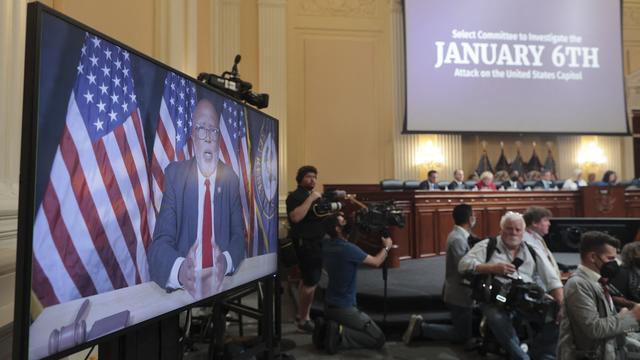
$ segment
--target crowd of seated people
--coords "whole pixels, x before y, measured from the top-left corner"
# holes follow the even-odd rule
[[[534,170],[522,174],[517,170],[508,171],[504,170],[499,171],[494,174],[490,171],[484,171],[479,175],[475,172],[468,176],[466,182],[464,170],[456,169],[453,173],[453,181],[439,181],[439,173],[435,170],[428,171],[427,179],[421,182],[415,181],[417,190],[451,190],[455,191],[464,190],[497,191],[542,190],[567,190],[574,191],[589,185],[600,186],[613,186],[622,185],[640,188],[640,178],[624,183],[620,182],[615,171],[611,170],[606,171],[600,181],[596,181],[596,176],[593,172],[588,174],[588,181],[583,180],[583,172],[580,168],[573,170],[572,176],[566,179],[559,179],[551,170],[545,169],[538,171]],[[406,181],[407,184],[414,183],[414,181]]]

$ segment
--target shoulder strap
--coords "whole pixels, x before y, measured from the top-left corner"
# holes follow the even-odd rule
[[[525,242],[525,244],[533,258],[537,269],[538,257],[537,259],[537,254],[535,250],[532,245],[528,244],[530,243]]]
[[[487,244],[485,263],[488,263],[491,258],[497,247],[497,238],[495,237],[489,237],[488,246]]]

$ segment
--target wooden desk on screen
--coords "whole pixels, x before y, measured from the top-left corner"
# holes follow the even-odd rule
[[[401,259],[425,257],[444,254],[447,235],[453,227],[452,210],[457,204],[467,203],[473,206],[477,222],[474,231],[475,235],[482,237],[498,234],[500,217],[507,211],[523,212],[530,206],[534,205],[548,208],[557,217],[597,217],[640,217],[640,190],[626,190],[622,187],[589,187],[576,191],[436,191],[415,190],[382,191],[378,185],[328,184],[324,187],[345,190],[350,194],[356,194],[358,199],[365,202],[385,201],[394,200],[405,216],[406,224],[404,228],[392,228],[391,233],[394,241],[399,247],[398,252]],[[600,206],[603,202],[612,206]]]
[[[196,284],[196,294],[192,295],[182,289],[168,293],[153,282],[146,282],[141,284],[71,301],[48,307],[39,315],[31,325],[29,331],[29,359],[38,359],[48,355],[48,343],[50,334],[53,330],[72,323],[82,303],[86,299],[90,300],[89,311],[86,321],[87,332],[91,329],[95,321],[125,310],[131,311],[128,326],[134,325],[168,312],[181,308],[198,301],[276,272],[277,268],[277,253],[272,253],[245,259],[233,275],[225,277],[220,289],[212,287],[211,270],[202,270],[199,279]]]

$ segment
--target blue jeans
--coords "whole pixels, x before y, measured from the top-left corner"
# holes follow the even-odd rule
[[[555,353],[558,337],[558,326],[553,322],[545,324],[537,332],[533,339],[533,343],[530,345],[529,354],[524,352],[520,346],[520,341],[514,327],[514,321],[526,321],[514,312],[507,311],[495,305],[487,304],[482,304],[481,308],[492,333],[501,346],[507,351],[509,358],[527,360],[531,357],[535,359],[555,359]]]
[[[530,360],[530,358],[528,354],[521,349],[520,342],[513,324],[514,314],[496,306],[491,304],[483,304],[481,307],[483,314],[492,333],[498,342],[506,351],[510,359]]]
[[[432,324],[423,322],[421,326],[421,332],[423,337],[436,340],[443,340],[458,343],[465,343],[472,335],[472,307],[464,307],[450,304],[446,304],[451,312],[451,318],[452,324]]]
[[[383,347],[385,342],[385,337],[383,332],[373,320],[365,313],[355,307],[343,308],[335,308],[325,307],[325,319],[332,320],[343,326],[343,330],[341,340],[340,349],[353,349],[357,348],[374,349],[379,349]]]

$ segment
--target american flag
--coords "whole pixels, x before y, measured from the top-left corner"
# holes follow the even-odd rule
[[[146,147],[131,70],[130,56],[126,51],[95,36],[86,34],[76,71],[76,80],[69,99],[65,124],[53,162],[46,189],[35,219],[33,245],[33,290],[44,307],[63,302],[141,283],[149,280],[146,250],[151,240],[151,231],[155,223],[155,214],[152,208],[148,176]]]
[[[153,179],[154,205],[156,210],[159,211],[164,187],[164,170],[170,162],[188,159],[193,156],[193,149],[191,137],[192,116],[196,103],[196,92],[195,85],[174,73],[168,71],[164,84],[164,90],[161,102],[158,124],[156,129],[151,166],[151,171]]]
[[[245,228],[247,256],[253,256],[253,245],[254,241],[253,237],[258,234],[253,230],[257,228],[257,219],[255,215],[253,190],[251,170],[249,142],[247,138],[247,131],[244,105],[230,100],[223,100],[223,108],[220,120],[220,127],[222,138],[220,145],[220,156],[222,161],[233,168],[239,179],[239,188]]]

